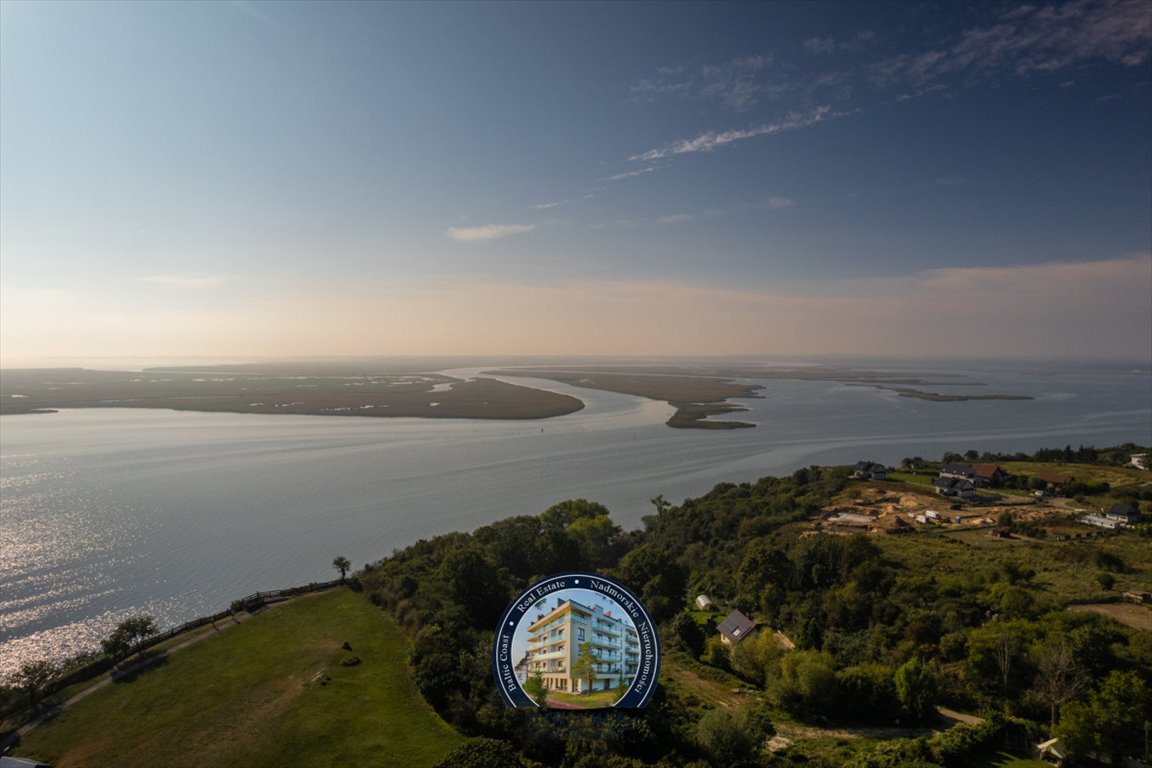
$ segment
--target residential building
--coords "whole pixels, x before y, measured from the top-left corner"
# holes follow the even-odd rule
[[[975,485],[971,480],[950,476],[947,477],[942,475],[934,480],[934,485],[938,493],[945,496],[964,499],[970,499],[975,497]]]
[[[886,479],[887,468],[883,464],[867,461],[860,461],[855,464],[854,468],[853,477],[857,479],[878,480],[882,480]]]
[[[1111,530],[1117,530],[1123,527],[1124,524],[1120,521],[1099,515],[1089,514],[1081,517],[1079,522]]]
[[[975,475],[975,482],[977,486],[1000,487],[1009,476],[999,465],[986,463],[971,465]]]
[[[554,608],[538,616],[528,629],[528,671],[530,675],[540,675],[546,688],[556,691],[577,693],[587,690],[588,679],[573,672],[582,647],[587,644],[594,659],[591,690],[609,690],[634,677],[639,667],[640,650],[637,632],[632,625],[597,606],[588,606],[573,600],[558,599]]]
[[[730,645],[734,645],[753,633],[757,628],[756,623],[739,611],[735,610],[717,626],[717,631],[721,637],[721,641]]]
[[[952,478],[968,480],[974,482],[976,479],[976,471],[972,466],[964,464],[949,463],[944,465],[940,470],[939,475],[942,478]]]
[[[1141,518],[1140,513],[1131,505],[1120,503],[1116,503],[1104,514],[1106,518],[1124,523],[1132,523],[1139,522]]]
[[[1038,474],[1038,478],[1054,488],[1061,488],[1072,483],[1075,477],[1068,475],[1057,474],[1051,473]]]

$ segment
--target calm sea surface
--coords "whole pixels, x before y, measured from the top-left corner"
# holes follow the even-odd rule
[[[122,409],[73,410],[49,415],[4,416],[0,422],[0,678],[28,658],[65,656],[94,648],[119,620],[133,613],[151,613],[162,628],[226,608],[231,600],[249,593],[335,577],[330,561],[343,554],[358,567],[422,538],[454,530],[469,530],[506,516],[538,513],[559,500],[581,497],[604,503],[625,528],[637,527],[658,493],[675,502],[703,494],[718,482],[751,480],[813,464],[842,464],[864,459],[893,463],[912,455],[938,459],[945,450],[1032,451],[1041,447],[1087,444],[1152,443],[1152,376],[1146,371],[1015,371],[1002,369],[936,378],[925,389],[947,393],[1033,395],[1035,400],[938,403],[899,397],[893,392],[833,382],[764,381],[763,399],[742,401],[751,411],[731,417],[756,423],[758,428],[728,431],[672,430],[663,424],[673,410],[664,403],[536,381],[535,385],[575,395],[587,404],[580,413],[542,421],[433,420],[241,415]]]

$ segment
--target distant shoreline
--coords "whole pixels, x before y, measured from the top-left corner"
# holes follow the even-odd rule
[[[784,368],[745,363],[712,361],[652,364],[559,365],[497,368],[467,380],[431,371],[415,371],[348,361],[329,364],[285,364],[159,368],[142,371],[101,371],[73,368],[0,370],[0,415],[53,413],[65,408],[150,408],[182,411],[331,416],[443,418],[506,420],[545,419],[581,411],[585,404],[577,397],[485,376],[546,379],[577,388],[607,391],[667,402],[677,409],[666,425],[675,428],[722,430],[756,427],[755,423],[711,418],[748,409],[729,400],[760,398],[763,386],[746,380],[827,381],[891,391],[900,396],[935,402],[959,402],[981,400],[1033,401],[1034,396],[1011,394],[943,394],[920,388],[931,383],[926,377],[915,373],[834,367]],[[930,377],[938,386],[988,386],[974,381],[934,381],[949,374],[936,373]]]
[[[486,378],[463,380],[436,374],[386,374],[370,376],[272,376],[256,374],[205,375],[188,372],[103,372],[69,369],[56,371],[3,372],[0,415],[50,413],[65,408],[138,408],[247,414],[342,416],[377,418],[401,417],[491,419],[543,419],[577,412],[586,406],[576,397]]]

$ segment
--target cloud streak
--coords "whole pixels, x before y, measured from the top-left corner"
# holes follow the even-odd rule
[[[710,131],[689,139],[685,139],[629,157],[629,161],[651,161],[679,155],[710,151],[726,145],[752,138],[774,135],[815,125],[840,115],[832,112],[832,107],[824,105],[806,113],[794,112],[790,113],[783,119],[775,122],[761,124],[745,129],[737,129],[718,132]]]
[[[537,225],[515,225],[487,225],[475,227],[451,227],[444,232],[446,236],[459,242],[478,242],[502,238],[535,230]]]
[[[873,69],[880,82],[906,82],[922,85],[953,75],[984,77],[1005,72],[1020,76],[1063,70],[1091,60],[1102,60],[1128,67],[1138,66],[1147,61],[1152,40],[1152,17],[1145,0],[1121,0],[1117,2],[1098,2],[1094,0],[1074,0],[1063,4],[1038,7],[1025,5],[1002,14],[992,23],[966,30],[950,45],[919,53],[896,56],[877,63]]]
[[[688,222],[703,221],[725,217],[737,213],[751,211],[781,210],[795,205],[792,199],[782,196],[773,196],[764,200],[723,208],[711,208],[692,213],[681,212],[659,216],[654,218],[631,218],[593,224],[589,228],[596,230],[635,227],[642,226],[676,224]]]
[[[765,75],[773,63],[773,56],[765,55],[746,56],[690,69],[682,67],[667,67],[659,68],[655,77],[638,80],[629,88],[635,98],[650,101],[669,96],[719,101],[729,108],[740,111],[773,94],[777,87],[768,82]]]
[[[643,175],[657,171],[660,168],[656,166],[651,166],[634,171],[624,172],[596,180],[599,182],[618,181]]]

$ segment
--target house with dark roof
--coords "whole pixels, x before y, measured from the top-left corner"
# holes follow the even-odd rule
[[[949,463],[944,465],[940,470],[939,475],[942,478],[950,478],[963,479],[975,482],[976,478],[976,471],[972,466],[964,464]]]
[[[934,483],[937,493],[944,496],[963,499],[970,499],[975,497],[975,485],[971,480],[954,477],[946,477],[942,476],[935,479]]]
[[[975,475],[975,482],[977,486],[981,486],[1000,487],[1009,476],[999,465],[986,463],[971,465]]]
[[[716,627],[724,644],[735,645],[757,630],[757,624],[738,610],[735,610]]]
[[[1128,524],[1140,521],[1141,517],[1140,513],[1131,505],[1121,503],[1117,503],[1104,513],[1105,518],[1116,521]]]
[[[867,461],[860,461],[855,464],[853,475],[854,479],[881,480],[886,479],[887,468],[883,464]]]

